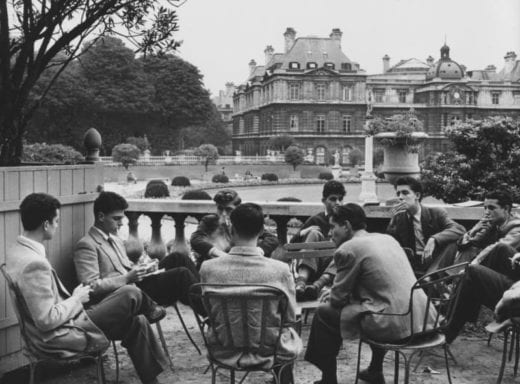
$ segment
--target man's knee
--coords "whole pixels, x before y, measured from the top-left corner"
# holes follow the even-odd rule
[[[323,304],[318,307],[315,315],[320,322],[326,325],[331,328],[339,330],[341,312],[337,309],[333,307],[329,304]]]

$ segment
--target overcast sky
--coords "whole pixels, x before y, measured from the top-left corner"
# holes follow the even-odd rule
[[[501,70],[505,53],[512,50],[520,56],[520,0],[512,0],[313,0],[188,0],[179,10],[180,30],[176,36],[183,41],[179,52],[182,57],[197,66],[203,75],[205,85],[215,96],[228,80],[238,84],[244,82],[248,74],[248,62],[254,58],[258,64],[264,64],[264,50],[267,45],[272,45],[276,52],[283,52],[284,44],[283,34],[287,27],[293,27],[297,33],[297,37],[310,36],[328,37],[333,27],[343,31],[342,48],[347,57],[356,62],[369,74],[381,72],[383,55],[388,54],[391,58],[391,66],[400,60],[414,57],[424,61],[430,54],[437,60],[446,35],[451,58],[470,69],[482,69],[491,63]]]

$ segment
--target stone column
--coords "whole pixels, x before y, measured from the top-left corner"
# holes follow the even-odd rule
[[[376,178],[373,172],[373,136],[367,136],[365,139],[365,170],[361,177],[361,192],[359,198],[363,203],[377,203],[379,202],[376,191]]]

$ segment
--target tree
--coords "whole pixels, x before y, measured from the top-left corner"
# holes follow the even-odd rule
[[[304,162],[305,152],[300,148],[296,146],[290,146],[286,149],[285,154],[285,162],[293,166],[293,171],[296,171],[296,167]]]
[[[151,147],[146,135],[143,137],[129,137],[126,139],[126,143],[134,145],[134,146],[138,147],[139,151],[142,153],[146,150],[150,150]]]
[[[23,160],[26,162],[56,163],[75,164],[84,160],[83,156],[72,147],[59,144],[34,143],[36,144],[24,145],[23,150]]]
[[[292,136],[288,135],[278,135],[272,137],[268,140],[268,144],[269,148],[283,152],[284,151],[289,147],[294,144],[294,139]]]
[[[349,153],[349,160],[352,166],[356,166],[359,165],[364,157],[363,152],[358,148],[353,148]]]
[[[427,157],[422,167],[422,179],[425,189],[425,193],[449,203],[464,201],[469,199],[482,200],[485,192],[497,189],[507,189],[512,193],[515,202],[520,202],[520,141],[520,119],[515,120],[503,117],[491,117],[483,120],[460,123],[447,128],[446,135],[452,140],[455,150],[445,153],[436,153]]]
[[[140,153],[139,148],[134,145],[125,143],[123,144],[119,144],[115,146],[112,150],[112,157],[114,162],[120,162],[124,167],[127,171],[130,165],[135,164],[139,157]]]
[[[177,17],[174,7],[178,6],[180,0],[164,0],[160,2],[152,0],[52,0],[26,0],[22,1],[0,1],[0,165],[13,165],[21,162],[22,152],[22,141],[29,121],[56,80],[73,60],[81,53],[80,48],[88,36],[97,36],[89,45],[95,44],[96,39],[110,33],[126,36],[127,40],[135,44],[137,50],[146,55],[174,51],[179,44],[173,38],[173,33],[178,30]],[[31,98],[30,93],[43,72],[53,66],[54,73],[39,97]]]
[[[194,154],[202,158],[203,163],[205,167],[205,172],[208,172],[208,166],[210,162],[210,161],[214,161],[218,159],[218,151],[216,147],[214,145],[210,144],[202,144],[195,150]]]

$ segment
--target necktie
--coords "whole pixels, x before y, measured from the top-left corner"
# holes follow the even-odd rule
[[[414,230],[415,240],[415,248],[416,254],[422,254],[424,250],[425,245],[424,240],[424,236],[422,230],[422,226],[420,221],[416,216],[412,216]]]
[[[129,270],[132,268],[129,261],[126,257],[122,255],[115,241],[112,237],[108,237],[108,241],[114,250],[121,264],[125,269]]]

